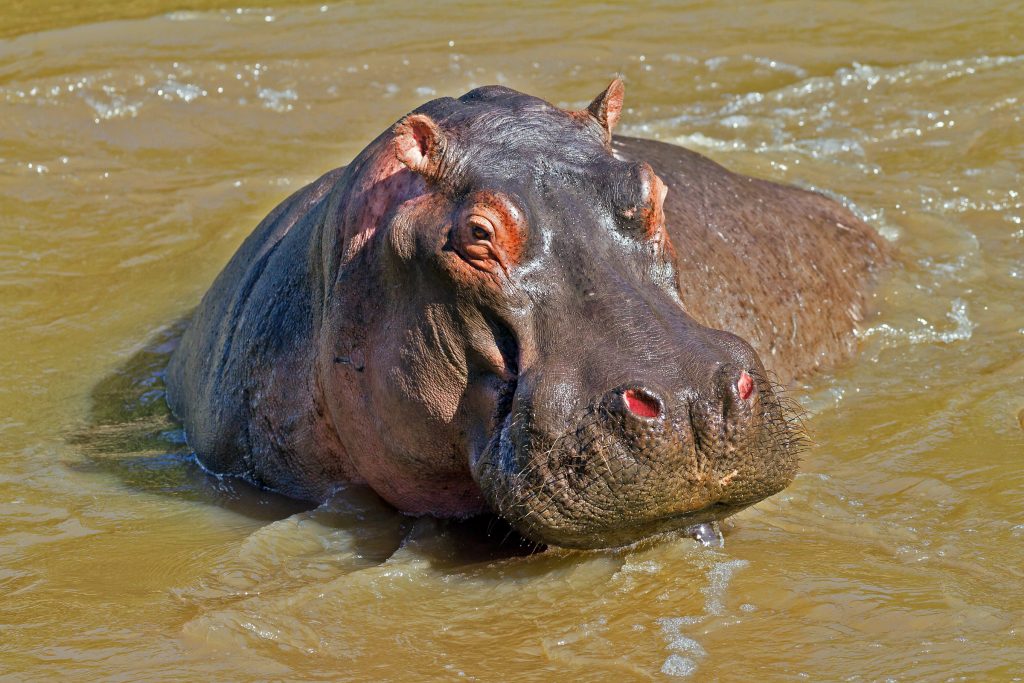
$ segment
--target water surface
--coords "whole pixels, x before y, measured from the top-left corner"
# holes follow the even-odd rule
[[[0,10],[0,618],[0,677],[10,680],[405,680],[417,676],[487,680],[639,680],[680,677],[702,680],[1019,680],[1024,674],[1024,317],[1024,11],[1019,3],[848,2],[664,3],[626,9],[568,3],[263,3],[235,8],[211,0],[68,3],[13,1]],[[571,107],[586,104],[617,73],[628,85],[622,131],[687,145],[734,169],[833,192],[896,244],[901,264],[880,287],[856,360],[794,388],[816,442],[792,488],[725,523],[725,548],[706,549],[687,539],[665,539],[618,552],[521,555],[489,546],[482,530],[404,518],[357,489],[317,509],[211,479],[198,470],[163,408],[160,372],[175,322],[191,309],[244,237],[275,203],[329,168],[345,163],[385,127],[426,99],[499,82]]]

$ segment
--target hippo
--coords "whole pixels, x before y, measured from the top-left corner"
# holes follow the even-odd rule
[[[778,387],[849,355],[887,248],[874,230],[834,200],[817,193],[737,174],[690,150],[662,142],[612,135],[623,109],[623,83],[616,79],[584,109],[571,111],[505,87],[489,86],[427,102],[388,128],[348,165],[329,172],[289,197],[265,218],[234,255],[197,307],[166,371],[168,402],[203,467],[299,499],[323,501],[345,486],[363,483],[403,513],[450,518],[495,514],[534,544],[586,549],[621,546],[654,534],[720,520],[782,490],[795,478],[805,436]]]

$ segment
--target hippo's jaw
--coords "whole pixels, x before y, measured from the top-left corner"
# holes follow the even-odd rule
[[[803,437],[792,416],[784,409],[768,382],[759,378],[755,413],[742,429],[731,429],[729,424],[710,425],[707,419],[693,417],[705,407],[682,403],[654,418],[617,411],[604,404],[591,407],[573,429],[549,440],[532,428],[531,410],[518,404],[507,412],[484,450],[472,463],[473,474],[492,510],[510,522],[522,535],[536,542],[570,548],[591,549],[627,545],[644,537],[725,518],[784,489],[795,478]]]

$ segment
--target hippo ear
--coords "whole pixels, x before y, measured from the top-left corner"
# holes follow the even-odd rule
[[[602,93],[598,95],[588,107],[587,112],[603,127],[606,143],[610,143],[613,130],[618,123],[623,105],[624,91],[624,86],[621,80],[616,77]]]
[[[641,196],[645,206],[641,213],[645,233],[649,239],[657,235],[664,225],[665,221],[664,210],[664,203],[667,195],[668,189],[664,182],[658,177],[651,166],[645,162],[641,162],[640,170],[641,176]]]
[[[397,124],[395,130],[394,145],[396,157],[411,170],[429,178],[434,176],[438,170],[440,157],[444,144],[444,135],[434,121],[426,114],[411,114]]]

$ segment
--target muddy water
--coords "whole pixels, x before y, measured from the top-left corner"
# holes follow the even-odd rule
[[[1024,104],[1024,12],[1016,2],[946,3],[676,3],[625,10],[560,3],[400,5],[388,2],[219,8],[217,2],[39,3],[16,0],[0,11],[0,676],[7,680],[407,680],[415,676],[485,680],[523,679],[868,680],[1019,680],[1024,674]],[[624,131],[689,145],[732,168],[836,192],[898,246],[902,264],[882,286],[857,360],[795,388],[816,441],[791,489],[726,523],[724,549],[703,549],[687,539],[665,539],[625,551],[516,557],[487,541],[483,530],[405,519],[356,489],[315,511],[201,474],[163,408],[160,375],[171,325],[192,307],[247,232],[276,202],[328,168],[344,163],[383,128],[423,100],[488,83],[509,84],[566,105],[581,106],[617,72],[628,83]]]

